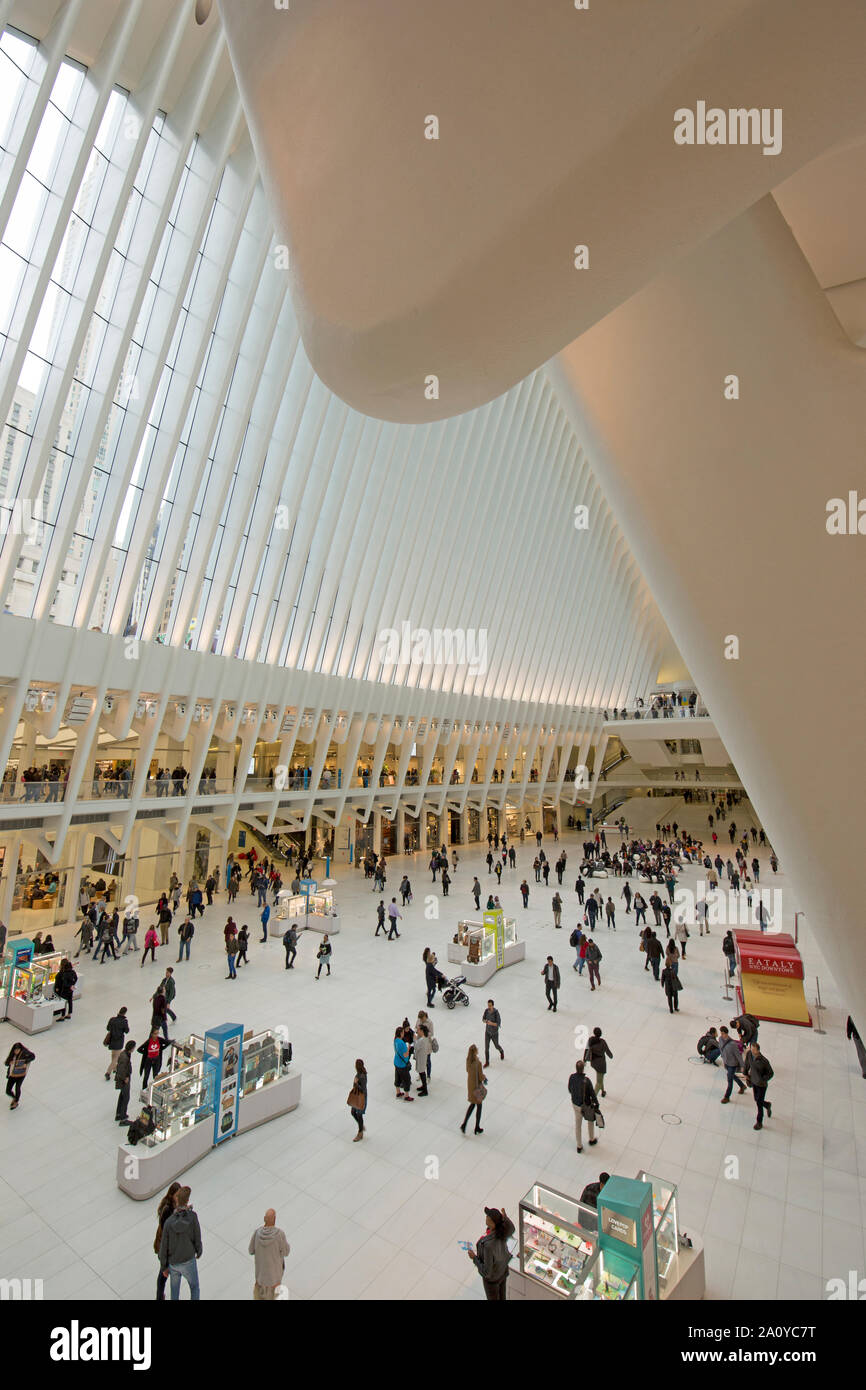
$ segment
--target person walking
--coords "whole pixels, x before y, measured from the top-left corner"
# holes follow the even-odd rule
[[[166,1015],[171,1018],[172,1022],[176,1022],[176,1016],[171,1006],[176,996],[176,984],[173,974],[173,969],[170,965],[166,970],[165,974],[157,989],[164,995],[166,1002]]]
[[[399,890],[401,895],[402,905],[405,906],[410,902],[412,896],[411,891],[411,886],[407,876],[405,874],[400,884]]]
[[[593,1146],[597,1141],[595,1134],[596,1117],[600,1107],[591,1082],[585,1074],[585,1065],[583,1061],[576,1061],[574,1071],[567,1082],[573,1110],[577,1153],[583,1152],[582,1137],[582,1122],[586,1120],[589,1132],[589,1145]]]
[[[479,1058],[477,1045],[471,1044],[468,1050],[466,1060],[468,1108],[460,1128],[465,1135],[466,1126],[474,1109],[476,1113],[474,1133],[479,1134],[484,1132],[481,1126],[482,1107],[486,1096],[486,1083],[483,1073],[483,1068]]]
[[[115,1122],[123,1124],[129,1124],[128,1107],[131,1083],[132,1065],[132,1054],[136,1045],[134,1040],[128,1040],[119,1054],[115,1068],[115,1086],[117,1093],[117,1100],[115,1112]]]
[[[555,929],[561,928],[561,917],[563,901],[558,891],[554,895],[552,901],[553,916]]]
[[[632,890],[627,880],[620,896],[626,901],[626,915],[630,914],[632,897]]]
[[[248,959],[247,952],[249,941],[249,931],[247,925],[243,924],[238,934],[237,940],[238,950],[236,965],[249,964]]]
[[[91,952],[93,944],[93,923],[89,915],[85,914],[80,927],[75,934],[76,937],[80,937],[80,942],[79,947],[75,954],[75,960],[79,957],[83,949],[86,955]]]
[[[646,954],[652,970],[655,982],[659,982],[659,974],[661,961],[663,953],[663,948],[655,932],[651,930],[651,934],[646,945]]]
[[[328,977],[330,977],[331,971],[332,947],[328,934],[325,933],[317,952],[318,967],[315,979],[320,977],[323,966],[326,967]]]
[[[678,996],[682,986],[677,973],[676,964],[671,958],[667,956],[664,968],[661,973],[661,985],[666,995],[670,1013],[679,1012]]]
[[[400,1024],[395,1031],[394,1040],[394,1081],[396,1098],[412,1102],[414,1098],[411,1093],[410,1052],[409,1043],[405,1040],[403,1024]]]
[[[255,1301],[274,1301],[277,1289],[281,1287],[285,1268],[285,1260],[291,1250],[284,1232],[276,1226],[276,1212],[272,1208],[265,1211],[263,1224],[253,1233],[249,1245],[249,1254],[254,1257],[255,1279],[253,1297]]]
[[[352,1142],[362,1141],[365,1133],[364,1118],[367,1104],[368,1084],[367,1072],[363,1060],[359,1058],[355,1063],[355,1073],[352,1086],[347,1101],[350,1107],[352,1116],[356,1123],[358,1130]]]
[[[20,1042],[15,1041],[12,1046],[4,1064],[6,1068],[7,1079],[6,1094],[11,1099],[10,1110],[17,1109],[20,1103],[22,1086],[29,1067],[36,1058],[34,1053],[30,1051]]]
[[[387,932],[384,928],[386,914],[384,900],[381,898],[377,908],[377,926],[374,935],[378,936],[381,929],[383,931],[383,935],[387,940]]]
[[[442,866],[441,883],[443,897],[448,896],[451,878],[447,868],[447,862]],[[497,868],[501,873],[501,868],[497,864]]]
[[[131,909],[125,913],[123,920],[123,938],[124,950],[121,954],[138,953],[137,934],[140,923],[137,910]]]
[[[688,928],[684,922],[678,922],[674,928],[674,936],[680,944],[680,954],[685,961],[685,949],[688,943]]]
[[[524,909],[528,908],[529,886],[525,878],[520,885],[520,891],[522,896]]]
[[[396,903],[396,898],[392,898],[387,910],[389,922],[389,929],[387,939],[399,938],[401,934],[397,930],[397,921],[402,919],[402,914],[400,913]],[[444,885],[444,872],[443,874],[443,887]]]
[[[647,903],[639,892],[634,895],[634,902],[636,921],[636,925],[646,924],[646,919]]]
[[[610,895],[605,904],[605,912],[608,929],[616,930],[615,923],[615,906]]]
[[[756,1104],[756,1122],[753,1127],[754,1130],[762,1130],[765,1110],[768,1118],[772,1118],[772,1105],[766,1098],[767,1088],[775,1073],[769,1061],[761,1051],[759,1044],[753,1040],[748,1046],[744,1057],[745,1072],[750,1083]]]
[[[597,1094],[602,1097],[606,1096],[605,1084],[607,1065],[607,1059],[613,1060],[613,1055],[606,1041],[603,1037],[601,1027],[595,1027],[584,1054],[584,1060],[589,1063],[595,1073],[595,1087]]]
[[[482,1016],[482,1021],[485,1025],[485,1060],[483,1065],[485,1069],[489,1067],[489,1058],[491,1045],[495,1047],[499,1053],[501,1060],[504,1060],[504,1051],[501,1047],[499,1040],[499,1031],[501,1024],[501,1017],[499,1012],[496,1008],[493,1000],[489,999],[485,1010]]]
[[[585,882],[581,875],[579,875],[575,883],[575,890],[578,896],[578,899],[581,906],[584,904]]]
[[[181,925],[179,929],[179,954],[177,960],[177,964],[183,959],[189,961],[191,944],[195,931],[195,925],[188,916]]]
[[[727,962],[729,977],[733,977],[736,970],[736,947],[732,932],[730,929],[722,940],[722,950]]]
[[[232,932],[225,941],[225,950],[227,958],[228,972],[227,979],[236,979],[236,960],[238,949],[238,939],[236,933]]]
[[[162,905],[158,911],[159,944],[164,945],[168,944],[169,938],[169,930],[173,917],[173,912],[164,899]]]
[[[290,924],[283,936],[282,940],[285,950],[285,969],[288,970],[292,969],[294,965],[294,960],[297,954],[297,942],[298,936],[296,927],[292,924]]]
[[[432,1041],[427,1024],[422,1024],[415,1034],[413,1048],[415,1065],[419,1080],[418,1093],[421,1097],[425,1097],[429,1094],[428,1089],[428,1063],[432,1050]]]
[[[549,955],[545,965],[540,973],[545,978],[545,993],[548,1000],[548,1010],[556,1013],[557,1009],[558,992],[561,982],[559,967],[554,962],[553,957]]]
[[[202,1242],[199,1221],[196,1213],[189,1205],[190,1187],[180,1187],[174,1196],[175,1208],[167,1217],[163,1225],[159,1251],[160,1267],[169,1276],[171,1301],[180,1301],[181,1279],[186,1279],[190,1289],[190,1299],[198,1302],[200,1295],[197,1261],[202,1256]]]
[[[266,943],[268,938],[268,924],[271,912],[270,905],[265,901],[261,915],[261,922],[263,933],[260,944]]]
[[[730,1035],[727,1027],[722,1026],[719,1031],[720,1058],[726,1070],[727,1086],[721,1103],[726,1104],[730,1102],[733,1085],[736,1080],[739,1090],[739,1094],[744,1094],[746,1089],[740,1080],[738,1075],[742,1070],[742,1061],[740,1049],[737,1043]]]
[[[480,899],[481,889],[479,881],[476,876],[473,881],[473,885],[471,890],[475,905],[476,911],[480,911]]]
[[[511,1257],[507,1242],[515,1234],[514,1224],[503,1210],[485,1207],[486,1233],[478,1241],[476,1247],[468,1245],[467,1254],[481,1275],[487,1301],[506,1301],[507,1295],[506,1290]]]
[[[175,1206],[175,1197],[181,1186],[180,1182],[174,1181],[170,1186],[158,1205],[158,1224],[153,1246],[154,1252],[159,1258],[164,1223],[174,1210]],[[158,1270],[156,1292],[156,1301],[165,1301],[165,1290],[168,1279],[168,1272],[163,1270],[160,1263]]]
[[[597,943],[590,932],[586,942],[585,956],[588,968],[588,974],[592,992],[600,985],[600,963],[602,959],[602,953]]]
[[[98,963],[102,964],[109,953],[113,959],[117,959],[117,955],[112,938],[111,919],[107,914],[103,913],[98,926],[97,933],[96,949],[93,955],[94,962],[101,947],[102,953]]]
[[[157,1077],[161,1070],[161,1062],[164,1049],[169,1045],[165,1039],[160,1037],[158,1028],[153,1027],[148,1038],[137,1050],[142,1059],[140,1066],[140,1074],[142,1078],[142,1092],[146,1089],[152,1076]]]
[[[110,1049],[110,1060],[108,1068],[105,1074],[105,1079],[109,1081],[111,1074],[115,1071],[118,1059],[124,1048],[124,1038],[129,1030],[126,1006],[122,1006],[116,1015],[109,1018],[106,1027],[106,1036],[103,1044]]]
[[[151,926],[145,935],[144,942],[144,948],[142,955],[141,967],[143,968],[147,958],[148,952],[150,952],[152,961],[155,963],[155,953],[157,945],[159,945],[159,936],[155,926]]]

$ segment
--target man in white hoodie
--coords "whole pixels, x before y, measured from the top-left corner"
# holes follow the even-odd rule
[[[277,1290],[282,1284],[286,1258],[291,1250],[283,1230],[276,1227],[276,1211],[268,1208],[264,1216],[264,1224],[256,1230],[250,1240],[249,1253],[255,1257],[255,1272],[254,1300],[275,1300]]]

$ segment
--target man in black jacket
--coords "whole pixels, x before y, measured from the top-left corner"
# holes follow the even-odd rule
[[[557,1011],[557,1004],[558,992],[561,982],[559,967],[554,962],[552,956],[548,956],[546,963],[541,972],[545,979],[545,991],[548,1002],[548,1010]]]
[[[757,1041],[759,1026],[758,1020],[747,1012],[730,1021],[729,1027],[736,1028],[744,1054],[751,1044]]]
[[[601,1172],[597,1182],[587,1184],[584,1188],[580,1196],[581,1203],[597,1209],[598,1196],[601,1190],[609,1179],[610,1175],[606,1172]]]
[[[773,1069],[768,1059],[763,1055],[757,1042],[752,1041],[746,1053],[745,1070],[752,1087],[757,1109],[757,1120],[753,1128],[760,1131],[763,1127],[763,1118],[765,1109],[768,1118],[772,1118],[772,1106],[765,1098],[768,1085],[774,1074]]]
[[[586,1118],[589,1128],[589,1145],[594,1145],[597,1141],[595,1134],[595,1116],[600,1107],[592,1084],[585,1074],[585,1067],[582,1060],[575,1063],[575,1070],[569,1078],[568,1087],[573,1108],[577,1152],[582,1153],[582,1121]]]
[[[118,1123],[129,1124],[128,1107],[130,1093],[132,1064],[132,1054],[136,1045],[134,1040],[129,1040],[119,1055],[115,1069],[115,1085],[118,1093],[115,1118]]]
[[[181,1187],[175,1196],[175,1208],[163,1225],[159,1252],[160,1268],[170,1276],[171,1292],[171,1301],[180,1301],[181,1278],[185,1278],[189,1284],[191,1300],[198,1301],[200,1296],[197,1263],[202,1253],[202,1244],[199,1220],[193,1209],[188,1205],[191,1192],[190,1187]]]
[[[110,1062],[104,1078],[108,1081],[117,1064],[118,1060],[124,1047],[124,1038],[130,1029],[127,1017],[127,1009],[124,1005],[119,1010],[117,1014],[109,1019],[106,1026],[107,1034],[106,1046],[110,1049]]]

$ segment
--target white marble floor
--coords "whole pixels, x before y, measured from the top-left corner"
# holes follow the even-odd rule
[[[287,974],[278,938],[263,947],[252,930],[251,962],[235,983],[226,982],[221,931],[227,912],[219,899],[197,928],[191,963],[178,966],[177,1035],[231,1020],[255,1028],[287,1023],[304,1083],[300,1109],[214,1151],[186,1175],[203,1228],[202,1296],[211,1300],[252,1297],[252,1264],[246,1246],[265,1209],[273,1204],[292,1247],[285,1278],[294,1299],[479,1299],[481,1282],[457,1242],[482,1234],[484,1203],[503,1205],[516,1219],[519,1200],[538,1179],[575,1196],[602,1168],[632,1177],[641,1167],[679,1183],[681,1224],[705,1236],[709,1299],[822,1299],[827,1279],[866,1273],[866,1086],[844,1033],[846,1010],[804,923],[801,938],[811,1002],[820,975],[826,1033],[765,1023],[760,1040],[775,1069],[773,1119],[757,1134],[750,1098],[720,1107],[723,1073],[694,1063],[695,1042],[709,1023],[728,1022],[734,1007],[723,999],[722,931],[689,942],[680,1015],[669,1015],[662,992],[644,971],[634,925],[618,898],[622,882],[609,881],[618,904],[617,933],[601,930],[603,988],[595,994],[570,968],[569,933],[576,920],[575,873],[580,835],[568,834],[563,931],[553,929],[549,890],[535,885],[528,842],[503,878],[501,898],[527,940],[527,959],[473,994],[470,1008],[435,1009],[439,1046],[429,1098],[407,1105],[393,1099],[391,1041],[396,1023],[425,1004],[422,948],[436,946],[442,962],[458,916],[473,916],[470,888],[474,869],[487,890],[486,846],[464,849],[448,900],[432,884],[422,856],[391,862],[389,898],[407,862],[416,895],[396,943],[373,938],[377,897],[355,869],[338,871],[342,932],[335,940],[333,977],[314,980],[315,935],[302,935],[296,971]],[[17,1112],[0,1107],[0,1277],[42,1278],[46,1299],[152,1299],[157,1264],[152,1251],[156,1201],[136,1204],[115,1187],[114,1088],[103,1080],[105,1021],[123,1003],[129,1007],[133,1036],[142,1041],[149,1014],[148,999],[175,951],[166,949],[142,970],[137,956],[81,969],[86,990],[71,1023],[32,1040],[36,1056]],[[567,1080],[575,1057],[574,1029],[601,1025],[613,1051],[605,1111],[607,1125],[596,1148],[576,1155]],[[459,1132],[466,1101],[464,1060],[469,1042],[482,1040],[480,1016],[489,994],[502,1012],[505,1062],[493,1062],[481,1137]],[[370,1071],[368,1137],[359,1145],[345,1102],[359,1054]],[[703,834],[707,809],[672,801],[633,803],[630,814],[654,821],[659,809]],[[549,950],[563,969],[560,1011],[547,1012],[540,971]],[[234,918],[253,927],[259,917],[246,893]],[[786,929],[798,904],[782,870]],[[529,910],[521,907],[517,885],[525,873],[532,887]],[[3,1054],[20,1033],[2,1025]],[[764,852],[762,877],[772,878]]]

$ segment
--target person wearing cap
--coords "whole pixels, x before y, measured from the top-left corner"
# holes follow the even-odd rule
[[[598,1198],[601,1190],[610,1178],[610,1174],[606,1172],[600,1172],[597,1182],[587,1184],[584,1188],[580,1196],[580,1202],[597,1209]]]
[[[507,1216],[505,1210],[485,1207],[486,1233],[479,1240],[476,1247],[468,1246],[467,1253],[481,1275],[486,1297],[490,1301],[505,1301],[510,1258],[507,1242],[515,1233],[514,1223]]]

